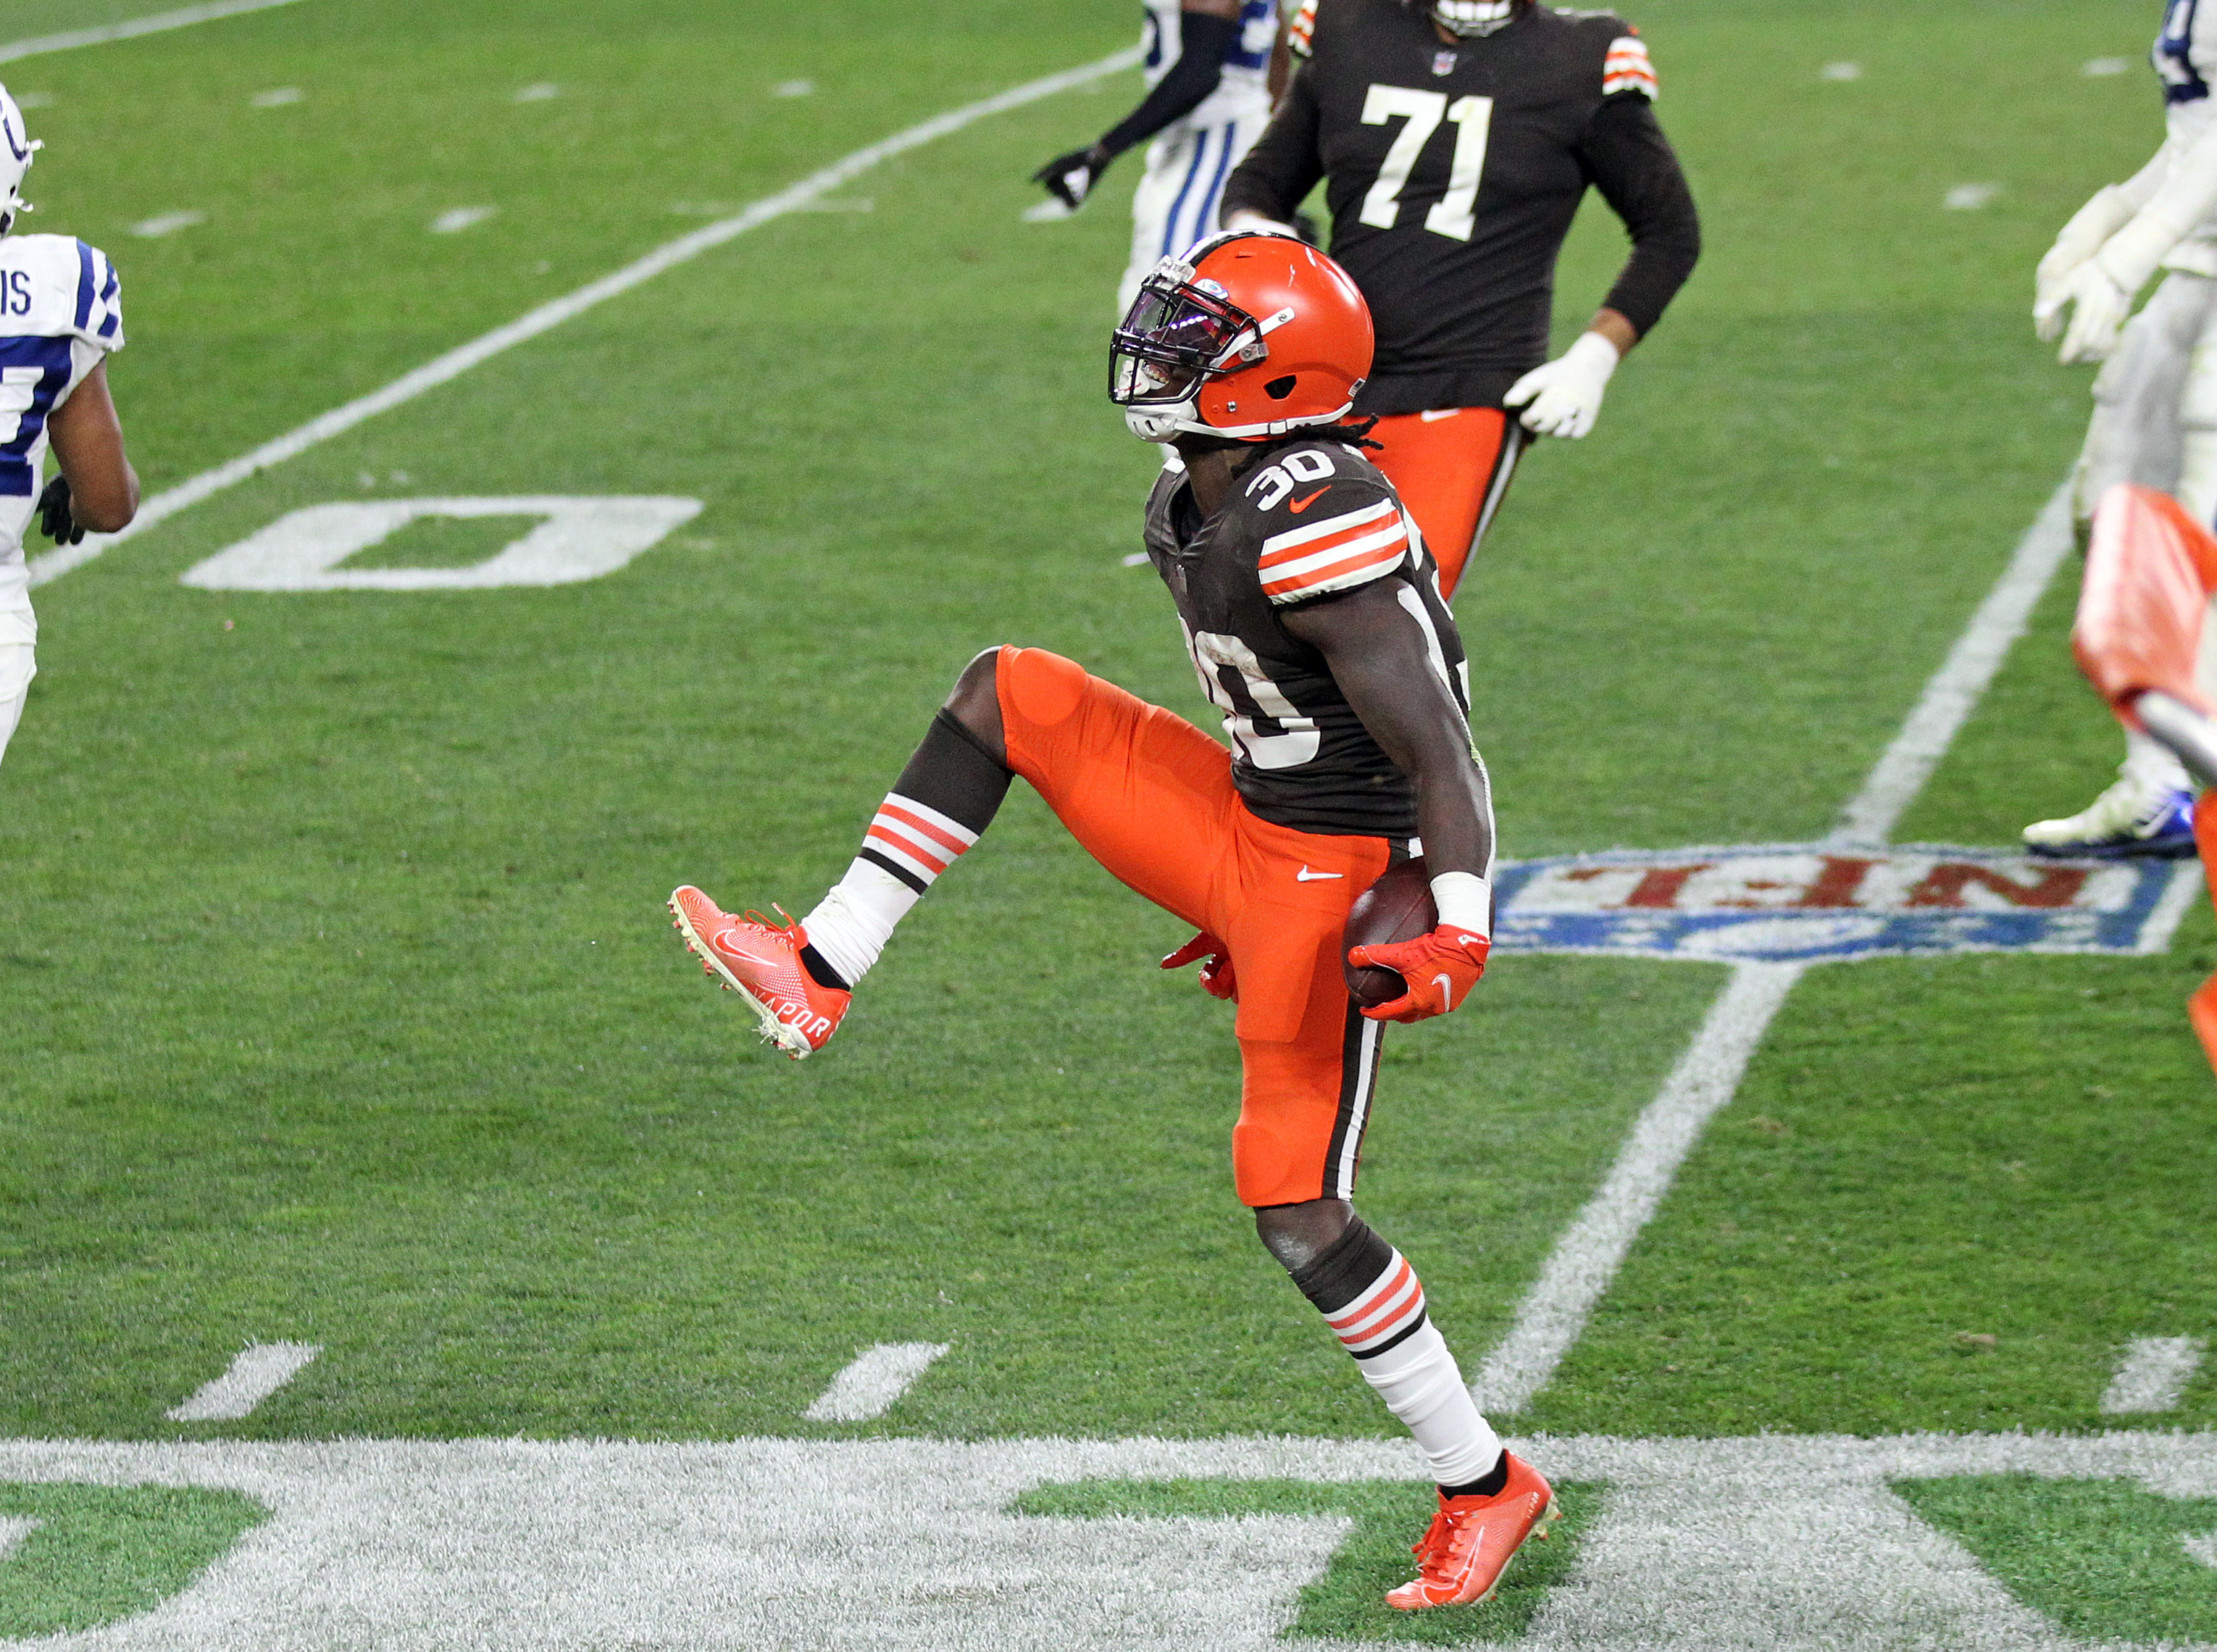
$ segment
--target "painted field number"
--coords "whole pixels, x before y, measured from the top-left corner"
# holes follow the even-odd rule
[[[515,496],[374,500],[327,504],[300,509],[191,567],[181,579],[183,585],[201,590],[254,591],[442,591],[549,586],[583,582],[615,572],[701,511],[701,500],[673,496]],[[434,517],[540,517],[539,524],[482,562],[465,566],[347,568],[344,562],[421,519]]]

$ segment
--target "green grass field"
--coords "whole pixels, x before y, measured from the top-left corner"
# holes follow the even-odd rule
[[[964,660],[998,640],[1046,646],[1200,720],[1168,599],[1129,553],[1152,464],[1102,395],[1130,176],[1067,225],[1022,224],[1027,172],[1127,108],[1129,75],[976,124],[772,223],[132,541],[39,591],[41,673],[0,784],[0,1435],[120,1439],[1392,1435],[1395,1429],[1259,1247],[1229,1187],[1237,1075],[1228,1014],[1152,964],[1184,935],[1092,866],[1021,787],[989,837],[905,925],[831,1050],[799,1068],[766,1054],[670,937],[658,902],[685,880],[735,906],[812,903]],[[1535,454],[1459,604],[1509,854],[1815,838],[1855,790],[2071,461],[2088,387],[2031,337],[2030,267],[2089,191],[2138,167],[2160,136],[2149,75],[2084,76],[2086,59],[2141,52],[2156,9],[2139,0],[1947,0],[1930,5],[1657,0],[1640,7],[1710,248],[1682,302],[1619,376],[1596,436]],[[118,261],[131,340],[111,379],[149,492],[179,482],[929,114],[1127,45],[1126,8],[1059,0],[731,11],[685,0],[309,1],[0,69],[36,106],[35,229],[82,234]],[[2180,1006],[2217,957],[2206,904],[2162,956],[1905,959],[1820,968],[1798,990],[1560,1372],[1518,1426],[1622,1435],[2085,1430],[2126,1341],[2217,1330],[2217,1166],[2210,1078]],[[1717,993],[1717,965],[1504,955],[1470,1014],[1394,1034],[1365,1162],[1364,1210],[1422,1268],[1438,1320],[1473,1370]],[[380,497],[682,494],[704,510],[618,574],[543,591],[261,593],[189,590],[181,573],[297,507]],[[1898,837],[1995,846],[2103,783],[2115,735],[2067,657],[2072,564]],[[861,1346],[915,1340],[953,1348],[886,1418],[857,1427],[798,1414]],[[325,1352],[247,1419],[177,1425],[162,1414],[252,1340]],[[1564,260],[1558,323],[1574,329],[1605,288],[1621,238],[1596,207]],[[426,537],[386,560],[475,560],[500,540]],[[2217,1425],[2206,1372],[2162,1426]],[[7,34],[68,26],[77,9],[31,5]],[[1941,204],[1968,183],[2000,186],[1979,211]],[[176,212],[201,221],[151,239],[130,226]]]

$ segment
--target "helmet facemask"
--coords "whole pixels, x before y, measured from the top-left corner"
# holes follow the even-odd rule
[[[1213,281],[1195,282],[1192,264],[1167,260],[1147,276],[1126,317],[1112,335],[1110,399],[1126,410],[1127,425],[1144,440],[1166,442],[1181,430],[1204,432],[1209,428],[1199,421],[1195,396],[1203,383],[1265,357],[1263,324],[1233,304]]]
[[[1522,0],[1433,0],[1428,10],[1432,20],[1450,33],[1463,38],[1481,38],[1492,34],[1513,22]]]

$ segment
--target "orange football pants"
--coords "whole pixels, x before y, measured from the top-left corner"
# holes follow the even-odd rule
[[[1243,1089],[1232,1154],[1238,1197],[1257,1207],[1351,1196],[1375,1080],[1383,1025],[1358,1014],[1344,986],[1339,948],[1349,906],[1387,866],[1391,846],[1382,837],[1319,835],[1275,826],[1250,813],[1232,785],[1229,752],[1194,726],[1044,650],[1004,647],[997,661],[997,684],[1009,764],[1039,792],[1079,843],[1115,876],[1149,900],[1226,944],[1237,978]]]
[[[1524,442],[1524,430],[1499,408],[1463,408],[1381,418],[1368,436],[1381,448],[1368,457],[1386,476],[1412,517],[1439,567],[1442,595],[1450,598],[1507,491]]]
[[[2188,999],[2189,1018],[2214,1070],[2217,1070],[2217,974],[2213,974]],[[2192,814],[2198,853],[2205,867],[2217,868],[2217,790],[2204,790],[2196,797]],[[2213,879],[2212,900],[2217,904],[2217,879]]]

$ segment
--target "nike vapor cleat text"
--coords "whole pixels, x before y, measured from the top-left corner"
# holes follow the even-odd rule
[[[1513,1454],[1507,1454],[1508,1476],[1504,1490],[1492,1496],[1441,1497],[1438,1510],[1423,1539],[1412,1547],[1418,1561],[1419,1576],[1386,1594],[1386,1605],[1404,1611],[1479,1602],[1490,1599],[1508,1564],[1528,1537],[1544,1540],[1557,1513],[1552,1488],[1538,1471]]]
[[[2184,858],[2195,855],[2190,792],[2167,788],[2150,788],[2130,778],[2120,778],[2078,815],[2033,823],[2023,830],[2023,839],[2032,855],[2057,857],[2109,859],[2132,857]]]
[[[756,1012],[763,1036],[797,1061],[821,1049],[834,1033],[851,1002],[851,992],[819,984],[809,973],[800,955],[808,938],[800,925],[788,919],[781,925],[753,912],[737,916],[722,911],[699,888],[685,885],[674,891],[668,902],[677,931],[709,974],[741,996]]]

